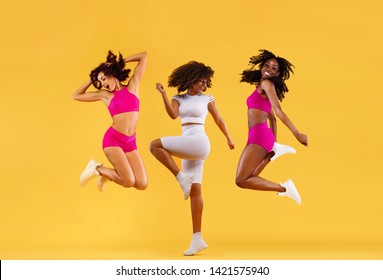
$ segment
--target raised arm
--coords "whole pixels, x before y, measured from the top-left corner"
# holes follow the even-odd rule
[[[72,97],[74,100],[86,102],[98,101],[102,99],[102,95],[99,91],[87,92],[86,91],[90,86],[92,83],[90,79],[89,79],[75,91],[72,95]]]
[[[156,89],[160,92],[163,100],[166,111],[168,114],[172,119],[176,119],[178,117],[179,113],[179,102],[173,99],[172,99],[171,103],[169,100],[167,96],[163,86],[161,83],[157,83],[156,85]]]
[[[132,93],[138,94],[138,89],[139,83],[141,80],[145,72],[147,61],[147,52],[143,52],[124,58],[124,62],[126,63],[131,62],[138,62],[129,81],[128,86],[129,91],[134,92]]]
[[[225,136],[227,140],[228,145],[230,149],[234,149],[234,145],[233,141],[232,141],[223,119],[220,115],[218,111],[216,106],[215,101],[209,102],[208,109],[214,120],[217,125],[221,131]]]
[[[307,135],[304,134],[299,131],[288,117],[283,111],[280,105],[280,103],[276,93],[274,85],[271,81],[267,80],[266,80],[262,82],[261,86],[262,88],[266,93],[271,103],[276,116],[286,125],[300,143],[306,146],[308,145],[308,140]]]

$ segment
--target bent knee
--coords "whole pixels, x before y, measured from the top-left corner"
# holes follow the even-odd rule
[[[144,180],[136,180],[135,184],[134,185],[135,188],[139,190],[145,190],[148,186],[148,182],[145,178]]]
[[[133,187],[135,184],[136,183],[134,177],[128,177],[124,178],[121,178],[121,182],[120,183],[122,187],[127,188]]]
[[[241,177],[236,177],[235,182],[238,187],[243,188],[244,188],[244,187],[246,180],[245,178]]]
[[[157,140],[153,140],[151,143],[150,142],[149,149],[152,154],[154,150],[159,148],[163,148],[162,143],[160,139],[155,139]]]

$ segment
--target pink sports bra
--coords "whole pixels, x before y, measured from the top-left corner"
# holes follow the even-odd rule
[[[271,109],[271,102],[266,98],[262,96],[261,95],[258,91],[258,88],[256,88],[256,89],[247,99],[247,104],[248,108],[257,109],[261,110],[265,112],[270,113]]]
[[[108,108],[109,111],[112,117],[115,115],[126,112],[139,111],[139,100],[136,95],[128,91],[128,89],[124,86],[121,90],[117,90],[113,92],[114,96],[110,101]]]

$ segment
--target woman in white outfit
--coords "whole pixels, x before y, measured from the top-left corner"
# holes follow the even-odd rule
[[[210,151],[210,143],[204,129],[204,122],[209,111],[215,122],[226,138],[230,149],[234,149],[234,145],[226,127],[223,119],[219,114],[216,106],[214,97],[209,94],[203,94],[207,87],[211,87],[211,82],[214,72],[211,68],[199,62],[192,61],[175,69],[170,76],[168,82],[168,87],[176,87],[179,93],[169,100],[162,84],[157,83],[156,88],[161,94],[168,115],[173,119],[180,118],[182,126],[182,136],[172,136],[159,138],[151,142],[150,147],[151,152],[175,177],[182,189],[185,201],[190,195],[193,230],[193,234],[191,243],[189,247],[184,253],[185,256],[193,255],[207,247],[201,233],[201,228],[203,204],[201,188],[204,161],[207,157]],[[179,168],[172,157],[174,156],[182,159],[182,172]]]

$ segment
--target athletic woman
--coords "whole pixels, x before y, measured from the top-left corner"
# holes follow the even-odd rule
[[[110,180],[126,188],[133,187],[139,190],[146,189],[148,182],[145,168],[140,155],[137,150],[136,139],[136,129],[138,120],[139,106],[139,84],[144,74],[147,61],[147,54],[144,52],[124,58],[120,53],[118,57],[109,50],[106,62],[102,63],[90,73],[90,79],[77,89],[73,94],[73,99],[84,102],[101,101],[105,104],[109,111],[112,118],[112,125],[106,132],[103,139],[102,146],[105,154],[114,168],[109,168],[99,163],[93,159],[90,160],[80,177],[80,184],[83,186],[92,178],[99,176],[97,184],[100,191],[104,190],[106,183]],[[137,62],[132,75],[128,80],[131,69],[125,69],[125,64],[131,62]],[[92,84],[98,91],[86,91]]]
[[[285,82],[293,71],[292,69],[293,65],[284,58],[275,56],[274,54],[266,50],[260,50],[259,56],[253,56],[250,60],[251,68],[243,71],[241,82],[245,82],[256,85],[256,90],[247,98],[248,116],[248,124],[249,128],[247,144],[242,153],[238,165],[236,175],[236,183],[239,187],[252,190],[271,191],[277,191],[279,196],[286,196],[294,200],[297,204],[301,204],[301,198],[291,178],[284,183],[278,184],[259,177],[260,173],[269,162],[274,155],[278,156],[285,153],[294,152],[290,147],[278,144],[275,145],[276,137],[276,120],[275,115],[284,123],[300,143],[306,146],[308,145],[308,140],[307,136],[299,131],[288,117],[283,111],[280,104],[288,90]],[[268,126],[267,119],[269,119],[270,127]]]
[[[151,152],[175,177],[182,189],[185,201],[190,195],[193,231],[192,240],[190,246],[183,254],[187,256],[193,255],[208,247],[202,236],[201,230],[203,203],[201,189],[204,161],[207,157],[210,151],[210,143],[208,137],[205,132],[204,125],[206,117],[209,111],[217,125],[226,138],[229,148],[233,150],[234,146],[223,119],[218,112],[214,97],[209,94],[203,94],[207,87],[211,87],[211,82],[214,72],[211,68],[199,62],[192,61],[175,69],[170,76],[168,82],[168,87],[176,87],[179,93],[169,100],[162,84],[157,83],[156,88],[161,94],[166,111],[172,119],[180,118],[182,126],[182,136],[174,136],[164,137],[152,141],[150,148]],[[182,172],[177,165],[172,156],[174,156],[182,159]]]

